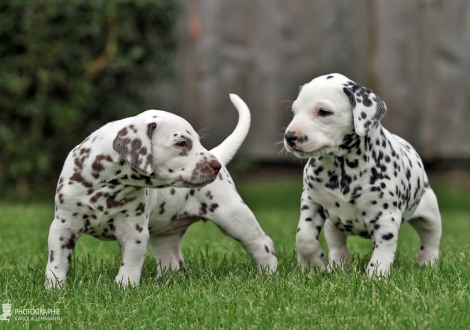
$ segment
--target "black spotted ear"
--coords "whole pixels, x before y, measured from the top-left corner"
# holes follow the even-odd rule
[[[387,110],[385,103],[374,93],[371,90],[351,82],[348,82],[343,89],[344,92],[348,97],[353,110],[353,115],[355,131],[359,136],[363,136],[367,135],[370,129],[377,126],[380,121],[384,116]]]
[[[140,123],[134,123],[124,127],[118,133],[113,141],[113,148],[126,162],[130,164],[132,168],[145,175],[149,175],[153,172],[154,166],[154,156],[152,152],[152,135],[157,126],[155,123],[138,122]]]

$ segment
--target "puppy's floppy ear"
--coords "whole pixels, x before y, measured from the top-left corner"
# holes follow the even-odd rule
[[[343,89],[344,93],[348,96],[350,102],[353,110],[353,115],[355,131],[359,136],[363,136],[367,135],[370,129],[377,127],[379,122],[384,116],[387,110],[385,103],[374,93],[371,90],[351,82],[348,82]]]
[[[140,121],[136,121],[120,130],[113,141],[113,148],[126,162],[130,164],[132,168],[145,175],[150,175],[154,169],[154,165],[152,149],[152,135],[157,126],[157,124],[153,122],[149,123],[141,120]]]

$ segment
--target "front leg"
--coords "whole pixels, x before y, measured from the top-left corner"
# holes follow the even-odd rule
[[[328,245],[329,255],[329,260],[328,267],[329,271],[331,271],[338,267],[342,267],[347,264],[349,256],[349,251],[347,247],[347,235],[339,230],[333,223],[330,219],[327,219],[325,223],[325,229],[324,233],[326,241]]]
[[[146,253],[146,248],[149,237],[148,226],[148,217],[144,222],[142,218],[130,219],[132,218],[125,218],[120,221],[115,221],[116,225],[116,237],[121,247],[122,261],[119,271],[115,279],[117,283],[125,286],[129,284],[134,285],[139,284],[143,265]]]
[[[308,194],[305,190],[302,194],[302,202],[300,219],[296,236],[296,245],[298,252],[298,261],[304,270],[309,266],[312,273],[316,274],[316,266],[322,270],[326,270],[326,266],[323,259],[324,259],[325,254],[320,245],[319,238],[322,227],[325,221],[325,215],[321,206],[315,203],[307,203],[308,199]]]
[[[370,277],[378,276],[381,277],[388,277],[390,271],[390,267],[393,262],[398,240],[398,232],[400,224],[401,215],[400,213],[381,216],[381,211],[377,216],[369,222],[368,229],[372,239],[373,247],[373,252],[369,263],[367,267],[368,273]]]

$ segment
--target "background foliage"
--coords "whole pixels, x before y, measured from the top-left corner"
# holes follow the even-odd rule
[[[67,153],[90,133],[104,123],[143,111],[144,95],[143,90],[151,83],[170,75],[170,61],[176,47],[176,21],[180,10],[175,0],[79,0],[73,1],[51,0],[26,1],[11,0],[0,3],[0,188],[0,196],[11,195],[27,198],[42,187],[53,187]]]

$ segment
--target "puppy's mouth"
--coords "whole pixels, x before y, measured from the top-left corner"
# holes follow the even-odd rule
[[[301,158],[306,158],[317,157],[322,156],[331,152],[331,148],[329,146],[325,146],[315,150],[311,151],[304,151],[297,148],[288,146],[287,151],[293,153],[296,157]]]
[[[214,177],[204,181],[193,182],[182,179],[182,178],[172,183],[171,186],[185,188],[201,188],[208,184],[212,183],[216,178],[218,176],[214,176]]]

